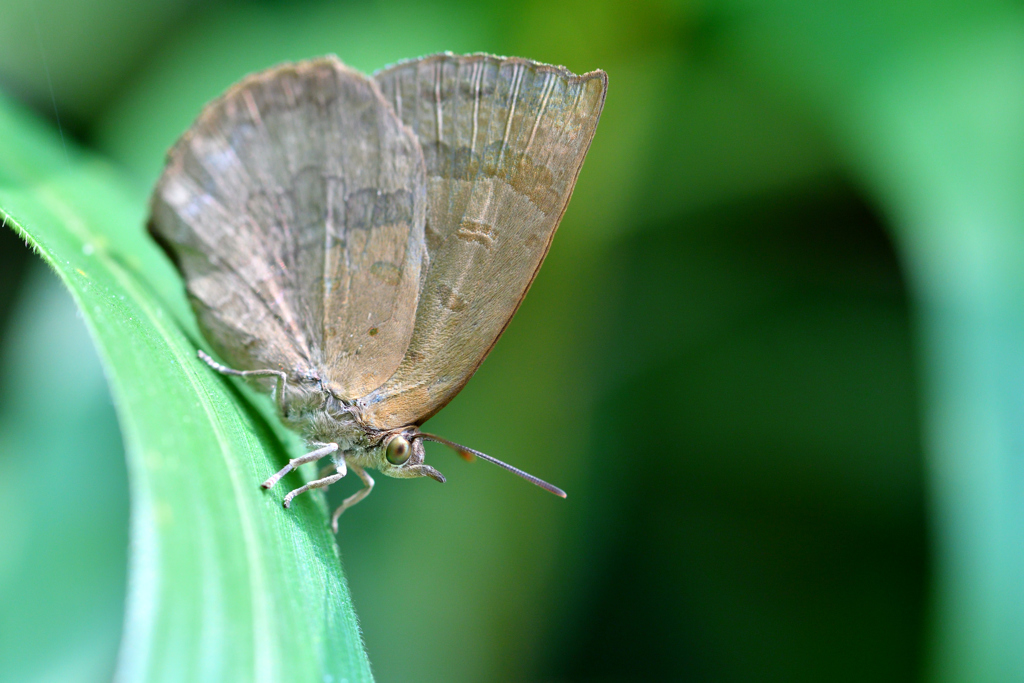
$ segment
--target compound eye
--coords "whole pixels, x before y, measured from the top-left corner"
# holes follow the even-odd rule
[[[391,439],[386,448],[386,458],[391,465],[400,466],[407,462],[411,454],[411,447],[408,441],[402,436],[396,436]]]

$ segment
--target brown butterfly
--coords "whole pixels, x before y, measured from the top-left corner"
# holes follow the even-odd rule
[[[518,58],[444,53],[400,63],[367,78],[331,56],[275,67],[246,78],[208,105],[172,149],[152,198],[149,230],[181,271],[203,334],[230,368],[199,352],[200,358],[222,374],[273,380],[272,392],[285,425],[301,434],[315,450],[290,462],[261,485],[268,489],[297,466],[332,455],[334,471],[285,495],[284,506],[301,493],[338,482],[350,468],[366,485],[335,510],[332,520],[368,494],[375,483],[364,468],[372,467],[391,477],[445,477],[424,462],[423,439],[443,443],[468,459],[478,455],[564,498],[565,492],[494,458],[417,429],[460,391],[502,334],[537,273],[568,202],[601,113],[608,81],[603,70],[577,76],[562,68]]]

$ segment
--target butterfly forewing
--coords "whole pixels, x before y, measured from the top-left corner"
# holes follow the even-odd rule
[[[282,369],[290,373],[318,375],[343,397],[356,399],[382,384],[399,365],[411,338],[425,252],[424,229],[426,200],[423,156],[415,136],[400,122],[371,80],[343,66],[332,57],[273,68],[244,80],[208,106],[169,154],[168,164],[153,196],[151,229],[180,267],[205,334],[221,355],[238,369]]]
[[[540,266],[571,193],[597,125],[605,95],[607,76],[599,71],[577,77],[564,69],[525,60],[481,55],[460,56],[441,54],[397,65],[374,75],[386,99],[419,139],[426,164],[428,205],[426,239],[429,261],[416,312],[415,328],[406,354],[392,378],[362,401],[365,419],[382,429],[423,422],[452,399],[481,363],[513,315]]]

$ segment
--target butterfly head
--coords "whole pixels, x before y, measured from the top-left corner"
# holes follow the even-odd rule
[[[376,468],[385,475],[398,478],[409,478],[426,476],[442,483],[446,482],[444,476],[436,469],[424,463],[425,452],[422,439],[418,438],[419,434],[415,430],[407,428],[393,432],[385,437],[381,442],[376,454]]]
[[[425,451],[423,445],[424,441],[433,441],[449,447],[465,460],[471,461],[478,457],[515,474],[556,495],[565,498],[566,494],[561,489],[508,464],[479,451],[453,442],[435,435],[419,431],[414,427],[407,427],[390,433],[382,439],[376,453],[377,469],[388,476],[404,478],[428,476],[442,483],[446,480],[439,471],[424,463]]]

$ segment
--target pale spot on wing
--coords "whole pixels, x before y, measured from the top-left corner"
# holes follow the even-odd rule
[[[460,224],[455,236],[464,240],[473,241],[489,249],[494,244],[495,238],[495,230],[493,226],[480,220],[464,219]]]

